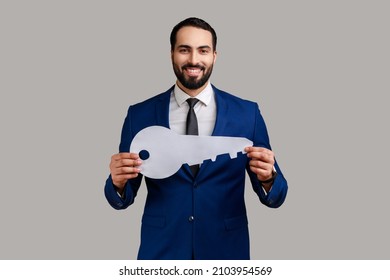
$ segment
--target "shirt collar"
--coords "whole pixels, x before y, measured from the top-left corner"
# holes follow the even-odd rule
[[[204,90],[199,93],[196,97],[199,100],[206,106],[208,106],[211,101],[211,99],[213,95],[213,90],[210,82],[209,81],[207,85],[204,89]],[[177,103],[180,108],[184,103],[185,103],[188,98],[192,98],[190,96],[182,90],[180,88],[176,83],[173,92],[174,95]]]

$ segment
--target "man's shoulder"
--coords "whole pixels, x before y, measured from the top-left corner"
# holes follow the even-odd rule
[[[220,98],[230,103],[231,103],[243,106],[257,106],[257,104],[256,102],[251,100],[245,99],[234,94],[217,88],[213,85],[213,89],[218,99],[219,98]]]
[[[173,87],[172,87],[167,90],[163,92],[153,96],[143,101],[131,105],[131,107],[135,108],[139,107],[143,107],[153,105],[157,102],[163,101],[165,100],[169,100]]]

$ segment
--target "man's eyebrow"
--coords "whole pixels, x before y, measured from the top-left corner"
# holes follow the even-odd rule
[[[192,47],[188,45],[183,45],[185,44],[177,46],[177,48],[182,48],[191,49]],[[211,49],[211,47],[207,45],[205,45],[197,47],[197,49]]]
[[[180,45],[176,47],[179,48],[184,48],[191,49],[191,46],[187,45]]]

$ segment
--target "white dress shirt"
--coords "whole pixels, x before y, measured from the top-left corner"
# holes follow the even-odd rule
[[[200,101],[194,106],[194,110],[197,117],[198,125],[199,135],[206,136],[211,136],[214,129],[216,119],[216,115],[217,111],[215,98],[213,90],[210,81],[204,90],[194,97]],[[186,93],[179,88],[176,84],[172,92],[170,100],[169,113],[169,123],[170,129],[177,133],[182,135],[186,134],[186,122],[189,106],[186,100],[191,97]]]

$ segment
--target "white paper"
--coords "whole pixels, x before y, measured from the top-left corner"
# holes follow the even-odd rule
[[[141,167],[141,173],[146,176],[151,178],[158,179],[166,178],[176,173],[182,165],[186,163],[190,165],[199,164],[208,159],[215,161],[218,155],[225,154],[229,154],[231,158],[236,158],[238,152],[245,153],[245,147],[252,146],[254,142],[242,137],[203,136],[185,135],[180,135],[167,128],[160,126],[150,126],[140,131],[134,138],[130,147],[130,152],[135,153],[139,153],[146,150],[149,154],[149,158],[143,160]]]

